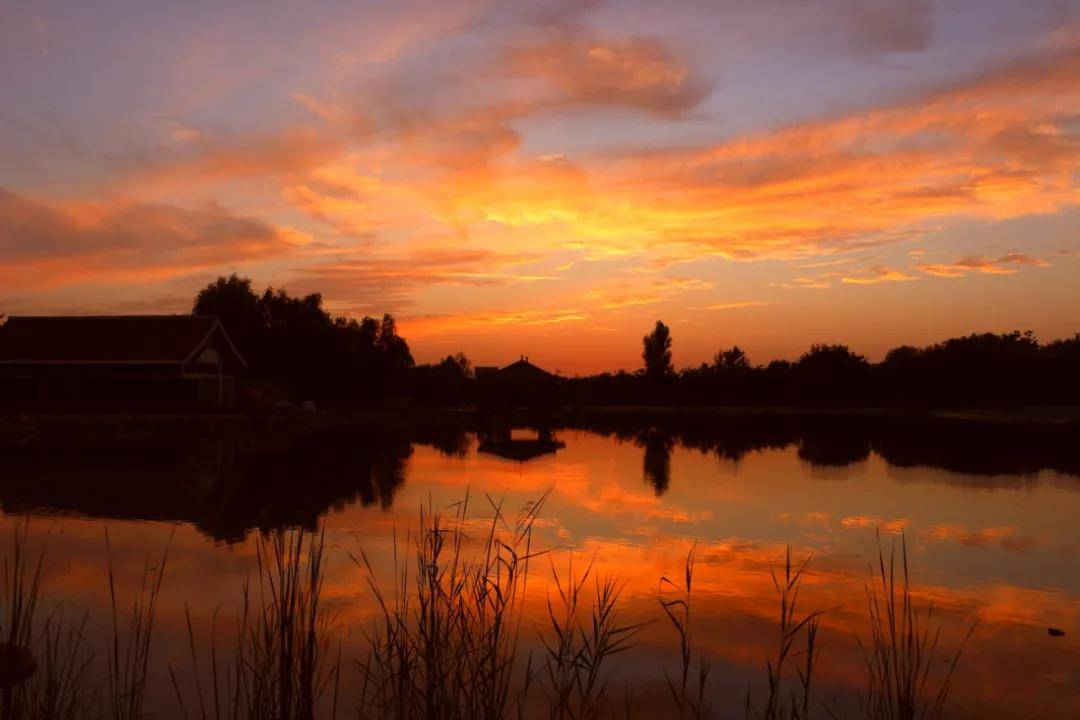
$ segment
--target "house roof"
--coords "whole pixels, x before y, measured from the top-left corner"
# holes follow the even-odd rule
[[[216,316],[160,315],[154,316],[63,316],[11,317],[0,328],[0,362],[12,363],[71,364],[183,364],[192,360],[218,331],[240,363],[245,363]]]
[[[517,383],[547,381],[553,379],[553,375],[531,363],[527,359],[523,358],[498,371],[496,377],[502,381]]]

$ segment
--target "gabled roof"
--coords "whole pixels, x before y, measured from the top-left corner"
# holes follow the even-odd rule
[[[499,370],[496,376],[499,380],[504,381],[517,383],[522,382],[539,382],[552,380],[555,376],[529,362],[527,359],[523,358]]]
[[[216,316],[160,315],[156,316],[66,316],[11,317],[0,328],[0,362],[14,363],[69,364],[185,364],[206,346],[215,333],[219,333],[240,363],[246,364]]]

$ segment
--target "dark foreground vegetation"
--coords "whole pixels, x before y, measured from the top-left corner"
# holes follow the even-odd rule
[[[486,535],[471,538],[466,531],[467,498],[450,516],[424,508],[418,528],[396,559],[388,587],[361,550],[352,560],[365,570],[378,610],[374,623],[363,630],[368,652],[360,658],[342,657],[343,628],[323,594],[327,548],[322,533],[279,529],[257,540],[257,573],[240,588],[232,619],[216,614],[208,637],[200,634],[187,616],[187,659],[167,666],[173,697],[167,707],[149,708],[148,683],[155,656],[155,615],[167,579],[168,553],[147,562],[139,585],[125,595],[109,567],[106,575],[111,606],[107,639],[100,649],[88,641],[87,625],[102,619],[74,616],[62,605],[46,607],[45,551],[31,552],[27,524],[19,526],[5,552],[0,601],[0,718],[102,718],[133,720],[151,714],[196,718],[311,720],[317,717],[491,719],[517,717],[598,718],[634,716],[643,698],[612,672],[614,656],[645,651],[635,646],[641,626],[622,619],[620,578],[598,576],[590,562],[560,570],[553,559],[545,619],[524,620],[529,567],[546,553],[533,545],[533,527],[543,508],[544,496],[512,517],[490,499],[491,516]],[[814,693],[816,673],[824,661],[820,611],[804,612],[799,605],[799,590],[808,560],[795,564],[790,551],[773,573],[778,605],[776,654],[762,659],[763,689],[734,702],[748,719],[777,720],[842,717],[897,720],[942,719],[960,649],[942,659],[932,610],[917,609],[910,591],[906,548],[901,538],[871,571],[867,588],[868,636],[860,640],[865,662],[865,683],[854,710],[821,702]],[[664,671],[667,689],[662,716],[683,719],[732,714],[732,707],[713,707],[711,664],[695,643],[693,600],[694,556],[691,550],[680,578],[659,578],[657,619],[668,622],[680,662]],[[342,697],[346,688],[360,690],[357,707],[347,706]]]
[[[673,338],[668,327],[659,321],[643,341],[643,368],[562,380],[550,396],[554,403],[587,405],[770,406],[902,406],[941,407],[1080,405],[1080,335],[1041,344],[1030,332],[972,334],[924,347],[901,346],[890,350],[882,361],[874,363],[843,345],[816,344],[794,361],[778,360],[756,365],[738,346],[718,350],[712,362],[677,370],[672,363]],[[471,362],[462,352],[432,364],[416,364],[392,317],[349,319],[328,314],[318,293],[294,298],[283,290],[268,288],[260,295],[253,290],[251,280],[235,276],[219,278],[198,293],[192,312],[219,316],[249,364],[250,403],[266,397],[316,401],[320,406],[345,408],[378,405],[391,397],[410,398],[423,405],[475,405],[484,401],[483,385],[475,379]]]

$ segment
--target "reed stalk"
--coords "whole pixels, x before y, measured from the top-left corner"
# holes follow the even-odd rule
[[[941,626],[934,621],[935,606],[931,601],[924,613],[918,608],[912,596],[906,538],[900,535],[900,576],[897,576],[896,542],[891,545],[887,562],[879,544],[877,572],[872,567],[866,588],[867,610],[870,623],[870,638],[868,642],[858,639],[864,656],[866,672],[865,717],[871,720],[939,720],[943,717],[952,679],[964,648],[977,625],[972,624],[955,652],[947,655],[940,650]]]

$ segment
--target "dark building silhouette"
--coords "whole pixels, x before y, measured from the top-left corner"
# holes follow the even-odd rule
[[[549,408],[559,405],[560,379],[554,375],[529,362],[527,357],[523,355],[519,360],[500,369],[489,367],[477,367],[475,372],[478,394],[481,405],[490,408]]]
[[[557,439],[551,429],[546,427],[537,428],[535,438],[514,437],[512,428],[504,427],[497,430],[482,434],[480,440],[478,451],[523,463],[548,454],[555,454],[557,450],[564,448],[565,444]]]
[[[22,317],[11,317],[0,329],[0,409],[24,411],[80,412],[184,412],[228,409],[235,404],[235,378],[247,365],[216,316],[174,315],[168,316]]]

